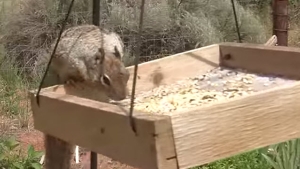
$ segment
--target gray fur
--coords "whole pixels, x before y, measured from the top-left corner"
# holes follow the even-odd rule
[[[65,83],[70,80],[77,82],[83,82],[95,86],[95,89],[104,90],[108,97],[114,100],[120,100],[125,99],[127,92],[127,82],[129,78],[129,73],[121,60],[123,56],[123,43],[118,34],[105,30],[93,25],[83,25],[70,28],[64,31],[51,64],[51,71],[58,76],[58,83]],[[44,55],[38,60],[37,65],[45,64],[45,61],[49,61],[51,53],[56,42],[55,40],[49,50],[47,55]],[[103,85],[101,79],[104,75],[109,78],[111,82],[111,86]]]

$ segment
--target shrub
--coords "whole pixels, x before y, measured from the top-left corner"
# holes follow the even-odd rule
[[[2,40],[7,53],[6,59],[13,60],[16,66],[23,67],[32,67],[34,62],[36,58],[44,52],[52,42],[56,36],[58,28],[61,27],[61,23],[63,19],[63,15],[56,12],[56,4],[54,3],[48,6],[47,1],[41,0],[29,0],[27,1],[20,1],[20,9],[16,9],[17,11],[13,14],[6,18],[3,27],[7,28],[9,29],[4,29],[4,36]],[[68,25],[85,23],[85,17],[79,16],[75,13],[68,22]]]
[[[204,1],[195,1],[197,0],[186,1],[178,8],[174,1],[170,0],[162,1],[146,1],[144,23],[142,50],[142,61],[146,61],[172,54],[223,41],[233,41],[237,39],[230,0],[220,1],[216,0]],[[42,55],[56,36],[64,16],[60,13],[66,10],[70,1],[65,0],[63,4],[59,3],[64,1],[20,0],[20,4],[21,8],[15,11],[15,14],[5,18],[4,26],[10,29],[3,29],[3,43],[7,51],[7,58],[12,59],[17,66],[21,67],[29,67],[33,65],[37,57]],[[137,45],[136,38],[138,30],[139,10],[139,1],[102,1],[101,23],[106,27],[119,33],[124,41],[126,48],[125,61],[128,65],[132,64],[132,56],[134,56],[134,50]],[[249,10],[245,9],[241,6],[237,4],[239,19],[242,35],[245,41],[254,42],[261,42],[265,41],[266,37],[264,29],[255,15]],[[76,1],[74,8],[66,27],[87,23],[91,23],[91,8],[86,1]]]
[[[27,154],[24,158],[21,154],[21,152],[19,148],[19,144],[15,139],[11,138],[8,139],[0,138],[0,164],[1,168],[14,169],[42,169],[42,165],[39,162],[39,160],[43,154],[43,152],[37,151],[35,151],[32,145],[29,145],[27,150]]]
[[[29,113],[29,105],[28,101],[27,94],[29,88],[36,84],[34,83],[29,83],[25,78],[21,77],[19,72],[24,72],[25,68],[22,69],[14,67],[10,61],[3,58],[4,50],[0,48],[0,91],[1,89],[0,96],[0,103],[1,101],[0,110],[0,115],[5,115],[12,118],[18,118],[19,126],[24,127],[28,127],[30,114]]]
[[[218,1],[219,0],[202,1],[192,0],[193,3],[187,3],[187,5],[183,5],[183,8],[189,11],[197,16],[203,16],[203,12],[208,17],[211,23],[220,33],[219,33],[221,41],[232,41],[237,40],[237,36],[234,18],[232,9],[232,5],[230,0]],[[267,38],[266,31],[264,27],[261,23],[258,16],[257,16],[250,10],[245,8],[239,4],[235,4],[239,26],[242,38],[244,42],[260,43],[264,43]]]

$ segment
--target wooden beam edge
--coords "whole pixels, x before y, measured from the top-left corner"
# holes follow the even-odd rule
[[[279,46],[273,46],[265,45],[268,43],[263,44],[247,43],[243,43],[227,42],[223,42],[218,44],[221,50],[224,47],[231,47],[244,48],[248,48],[261,49],[265,50],[265,49],[278,51],[295,52],[300,52],[300,48],[295,47]]]
[[[160,121],[155,122],[155,133],[156,147],[158,167],[160,169],[178,169],[178,164],[174,139],[173,130],[171,119],[170,117]]]
[[[150,61],[139,64],[139,66],[143,66],[143,65],[156,63],[158,62],[171,60],[177,57],[191,53],[203,50],[205,50],[209,49],[214,48],[218,49],[219,48],[219,44],[213,44],[211,45],[210,45],[194,49],[179,53],[172,55],[167,56],[159,59],[157,59]],[[134,70],[134,66],[130,66],[126,68],[129,70]]]
[[[61,93],[54,92],[51,90],[59,88],[64,86],[62,85],[55,85],[57,86],[52,86],[41,90],[43,91],[40,94],[40,98],[45,98],[54,99],[58,101],[65,102],[65,103],[70,104],[77,105],[82,107],[95,109],[98,111],[109,113],[117,114],[123,116],[128,116],[129,112],[129,110],[127,110],[122,106],[112,104],[103,102],[101,102],[89,99]],[[160,120],[170,117],[166,115],[155,114],[151,114],[146,112],[138,111],[134,110],[134,118],[143,120],[154,121]],[[29,93],[31,100],[32,103],[36,103],[36,95],[34,91],[35,90],[33,90],[29,92]],[[41,102],[40,105],[44,104],[46,103]]]
[[[38,130],[74,144],[91,149],[94,151],[130,165],[147,169],[160,168],[159,166],[165,166],[168,168],[173,169],[176,163],[168,158],[173,157],[175,151],[173,137],[172,128],[169,116],[148,114],[142,112],[134,113],[134,117],[137,128],[138,135],[136,137],[130,127],[128,115],[118,106],[113,105],[67,95],[60,94],[53,92],[45,92],[40,95],[41,103],[39,108],[36,104],[36,98],[32,92],[31,95],[32,108],[34,113],[34,120],[35,128]],[[92,130],[102,127],[109,133],[103,136],[98,134],[94,135]],[[88,126],[78,126],[85,121],[90,121]],[[80,129],[80,134],[76,135],[74,130]],[[96,123],[87,119],[95,120],[99,117],[99,121]],[[92,110],[94,112],[92,117],[88,117]],[[61,122],[68,119],[68,122],[64,124]],[[106,123],[107,120],[114,123]],[[50,110],[58,110],[54,112]],[[63,128],[64,132],[59,128]],[[104,146],[108,143],[108,147]],[[88,138],[94,138],[91,140]]]
[[[200,107],[176,114],[171,116],[173,124],[174,136],[178,158],[180,168],[186,168],[201,165],[232,156],[248,151],[296,138],[300,137],[300,132],[297,128],[296,122],[300,121],[300,116],[297,110],[300,110],[300,105],[298,105],[296,100],[300,99],[300,82],[293,83],[264,91],[258,92],[252,95],[240,97],[210,105]],[[266,120],[262,123],[258,123],[261,118]],[[251,110],[245,110],[250,107],[252,106]],[[289,116],[284,113],[290,113]],[[244,114],[239,114],[236,111]]]
[[[244,69],[250,72],[255,73],[259,73],[276,76],[283,76],[287,78],[296,79],[300,79],[300,71],[299,67],[300,63],[300,48],[280,46],[267,46],[260,44],[246,44],[232,43],[229,42],[225,43],[220,43],[220,65],[224,67],[233,68]]]

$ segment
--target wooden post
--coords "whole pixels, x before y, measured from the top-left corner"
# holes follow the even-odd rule
[[[278,40],[278,45],[281,46],[288,46],[288,0],[273,0],[273,5],[272,3],[273,9],[273,34],[277,36]]]
[[[100,24],[100,0],[93,0],[93,13],[92,11],[93,15],[93,24],[97,26],[101,25]]]

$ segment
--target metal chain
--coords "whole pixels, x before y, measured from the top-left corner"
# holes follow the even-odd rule
[[[130,107],[129,116],[130,124],[134,133],[137,135],[136,126],[133,116],[134,103],[135,95],[136,84],[137,76],[138,66],[139,62],[139,58],[141,54],[141,50],[142,36],[143,20],[144,12],[144,8],[145,0],[142,0],[139,24],[139,34],[137,42],[138,42],[137,47],[135,59],[134,72],[133,82],[132,87],[131,98]]]
[[[49,70],[50,66],[51,63],[57,48],[59,42],[62,34],[64,30],[68,19],[70,14],[75,0],[72,0],[68,9],[68,11],[66,15],[65,19],[62,24],[61,31],[60,29],[59,35],[54,48],[51,55],[50,59],[48,63],[45,71],[42,78],[41,82],[40,82],[38,90],[36,96],[37,105],[39,106],[40,105],[40,101],[39,98],[40,92],[42,88],[42,86],[46,78],[46,76]]]
[[[234,17],[236,28],[236,29],[238,36],[239,43],[242,43],[242,41],[239,28],[238,23],[237,17],[236,10],[234,2],[234,0],[231,0],[232,7],[233,9]]]

